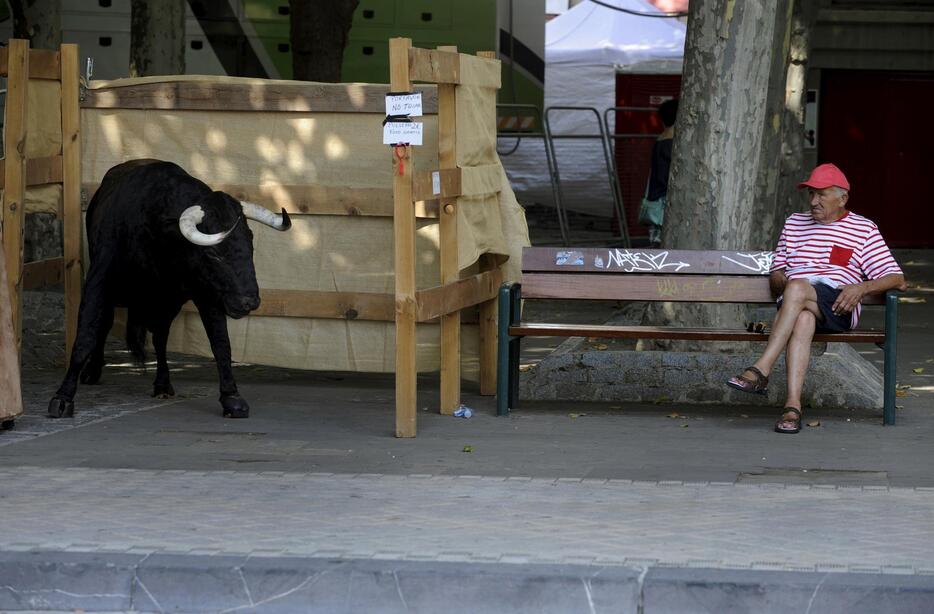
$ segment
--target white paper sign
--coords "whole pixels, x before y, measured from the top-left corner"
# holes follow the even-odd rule
[[[422,145],[423,139],[423,124],[419,122],[387,122],[383,127],[383,144],[389,145],[398,144]]]
[[[432,191],[433,195],[439,195],[441,192],[441,186],[440,171],[434,171],[431,173],[432,183]]]
[[[401,115],[420,116],[423,114],[422,107],[422,92],[407,94],[386,95],[386,114],[393,116]]]

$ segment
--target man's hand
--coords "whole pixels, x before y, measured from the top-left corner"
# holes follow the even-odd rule
[[[771,293],[776,298],[782,294],[788,281],[784,269],[779,269],[770,273],[769,282]]]
[[[832,309],[835,314],[851,313],[867,294],[867,290],[861,282],[857,284],[840,286],[841,291],[834,303]]]

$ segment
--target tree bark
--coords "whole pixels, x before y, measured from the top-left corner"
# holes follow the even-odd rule
[[[186,0],[131,0],[131,24],[130,75],[138,77],[144,76],[185,74],[185,34]]]
[[[13,37],[30,40],[30,48],[58,49],[62,41],[61,22],[61,0],[10,0],[9,4],[13,19]]]
[[[344,50],[346,46],[354,12],[359,4],[359,0],[290,0],[290,35],[292,55],[293,78],[297,80],[327,82],[339,82],[341,78],[341,69]]]
[[[811,42],[811,33],[815,25],[819,6],[818,0],[795,0],[791,23],[791,29],[788,53],[788,63],[785,93],[785,104],[782,127],[782,154],[775,212],[777,216],[779,229],[785,218],[793,212],[803,210],[804,200],[796,185],[807,175],[809,169],[804,169],[804,155],[805,133],[804,114],[806,102],[807,80]],[[777,242],[777,235],[772,239]]]
[[[787,0],[763,0],[752,2],[729,0],[692,0],[690,5],[681,94],[674,144],[663,243],[672,249],[771,250],[770,238],[776,233],[775,195],[781,147],[781,102],[784,98],[786,23],[791,15]],[[646,320],[655,323],[740,328],[745,318],[743,305],[652,304],[647,311]]]

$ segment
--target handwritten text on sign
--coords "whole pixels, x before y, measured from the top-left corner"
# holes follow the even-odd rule
[[[423,124],[419,122],[387,122],[383,127],[383,144],[389,145],[396,144],[407,144],[421,146],[423,141]]]
[[[423,115],[422,104],[422,95],[420,91],[416,93],[402,94],[388,94],[385,99],[386,109],[386,115],[393,116],[405,115],[414,116],[419,116]]]

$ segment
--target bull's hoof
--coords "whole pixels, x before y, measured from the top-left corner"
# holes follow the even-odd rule
[[[230,395],[219,398],[223,408],[222,416],[226,418],[241,419],[249,417],[249,406],[245,399],[237,395]]]
[[[15,419],[8,419],[0,422],[0,430],[13,430],[15,426]]]
[[[49,402],[48,415],[51,418],[73,417],[74,413],[74,402],[60,397],[55,397]]]
[[[89,362],[81,372],[79,379],[82,384],[93,385],[99,383],[102,375],[103,363],[99,363]]]
[[[171,398],[175,396],[175,392],[173,386],[169,383],[162,384],[158,383],[154,384],[152,396],[159,399],[167,399]]]

